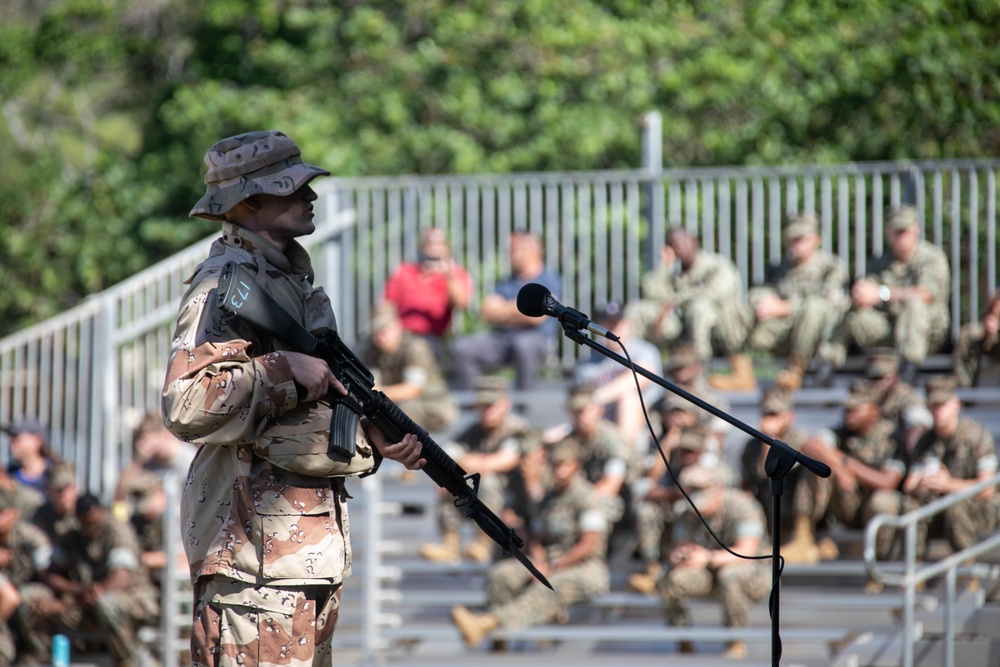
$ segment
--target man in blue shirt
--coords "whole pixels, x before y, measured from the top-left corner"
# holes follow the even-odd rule
[[[454,342],[452,352],[455,384],[461,389],[472,389],[477,378],[484,369],[493,369],[505,364],[513,365],[516,376],[515,385],[519,390],[532,387],[548,351],[548,346],[556,324],[552,318],[538,318],[525,316],[518,311],[516,301],[519,290],[528,283],[539,283],[548,289],[557,299],[561,288],[560,278],[545,267],[542,243],[540,237],[524,232],[517,232],[511,235],[510,246],[511,277],[498,282],[494,293],[485,297],[479,311],[480,318],[490,326],[490,330],[459,338]]]

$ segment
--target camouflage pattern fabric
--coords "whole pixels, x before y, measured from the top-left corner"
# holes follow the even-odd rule
[[[730,627],[746,627],[749,622],[749,611],[752,604],[763,597],[770,588],[768,560],[740,562],[715,569],[673,568],[657,583],[667,621],[673,625],[687,628],[691,623],[687,601],[692,597],[704,597],[715,593],[721,598],[725,624]],[[705,520],[724,544],[732,544],[737,538],[755,535],[761,537],[761,547],[757,555],[767,552],[764,514],[752,496],[745,492],[733,489],[725,489],[722,507],[716,515]],[[719,548],[689,506],[678,504],[678,517],[674,524],[674,544],[694,543],[709,549]]]
[[[439,431],[449,426],[458,417],[459,411],[457,403],[449,392],[438,363],[430,346],[426,340],[408,332],[404,332],[398,349],[391,353],[383,352],[373,345],[369,345],[365,351],[363,361],[373,373],[377,374],[381,385],[392,385],[406,382],[409,374],[416,372],[426,380],[419,397],[399,403],[399,407],[412,419],[428,431]]]
[[[587,601],[610,590],[610,576],[605,558],[609,527],[604,514],[604,508],[589,482],[578,476],[564,492],[550,491],[541,502],[532,529],[544,545],[549,564],[577,544],[584,532],[599,532],[600,540],[592,557],[582,562],[552,572],[547,576],[555,591],[538,584],[520,563],[510,559],[497,563],[490,571],[487,583],[487,596],[490,611],[504,628],[522,628],[564,618],[569,608]]]
[[[341,587],[317,586],[284,587],[255,586],[222,578],[205,578],[197,585],[195,591],[196,604],[192,629],[192,667],[305,667],[311,665],[327,667],[333,665],[332,640],[339,617]]]
[[[898,379],[886,390],[879,402],[879,406],[883,418],[897,425],[897,427],[902,427],[904,414],[908,408],[924,406],[923,396],[911,385]]]
[[[971,387],[975,385],[979,376],[983,356],[996,360],[1000,359],[1000,336],[988,334],[983,324],[978,322],[964,325],[960,331],[953,355],[954,367],[954,373],[960,387]]]
[[[939,438],[931,428],[917,441],[913,455],[913,468],[916,472],[926,465],[929,460],[936,459],[954,477],[967,480],[975,479],[982,474],[991,474],[997,471],[998,463],[996,446],[992,435],[981,423],[961,415],[955,434],[949,439]],[[987,501],[975,496],[954,505],[945,511],[941,522],[945,536],[957,551],[970,546],[997,527],[1000,514],[1000,494],[996,490]],[[915,497],[921,505],[935,500],[937,496],[928,494]]]
[[[49,650],[49,634],[43,620],[36,611],[36,600],[51,599],[55,596],[45,585],[36,582],[38,575],[51,565],[53,550],[50,542],[41,529],[29,523],[19,522],[14,525],[6,542],[0,546],[10,552],[11,560],[0,571],[21,593],[21,603],[7,623],[6,633],[18,648],[18,661],[46,660]]]
[[[300,438],[307,443],[329,435],[315,427],[317,404],[299,404],[290,368],[278,341],[258,340],[257,333],[235,321],[222,324],[213,306],[205,304],[223,266],[231,260],[255,266],[266,290],[310,332],[337,328],[328,297],[312,284],[312,270],[308,253],[294,240],[282,253],[259,236],[223,222],[222,237],[214,243],[210,256],[196,271],[181,306],[164,389],[163,406],[166,425],[180,439],[202,445],[190,468],[183,492],[181,511],[186,553],[195,585],[202,578],[227,578],[250,585],[282,588],[315,585],[329,592],[351,573],[351,558],[347,497],[342,478],[323,478],[292,472],[275,465],[255,454],[254,442],[277,429],[285,440]]]
[[[579,445],[581,456],[581,463],[584,476],[590,483],[596,484],[612,471],[616,471],[620,469],[626,483],[634,477],[638,469],[637,462],[632,460],[621,433],[615,424],[603,419],[597,425],[594,434],[588,438],[574,430],[563,440],[573,440]],[[603,498],[608,519],[612,523],[619,521],[624,515],[624,502],[621,496]]]
[[[487,431],[479,421],[472,424],[456,438],[453,444],[457,454],[461,452],[492,454],[510,446],[522,452],[526,441],[532,434],[531,425],[521,416],[509,412],[497,428]],[[480,476],[479,499],[490,509],[499,516],[505,505],[505,494],[509,488],[509,475],[485,474]],[[456,532],[464,519],[464,511],[456,507],[449,494],[446,500],[438,504],[438,520],[443,532]]]
[[[928,354],[938,348],[947,338],[950,319],[948,307],[948,288],[950,284],[950,270],[947,258],[941,249],[926,241],[921,241],[909,262],[897,262],[889,254],[874,263],[867,272],[867,278],[890,288],[901,286],[922,286],[932,294],[932,301],[928,305],[918,298],[901,301],[890,301],[885,309],[868,308],[851,310],[845,317],[838,337],[840,342],[834,358],[828,359],[838,365],[842,364],[847,345],[853,342],[865,349],[880,346],[893,346],[903,360],[916,364],[922,363]]]
[[[770,531],[775,529],[770,525],[772,500],[771,481],[764,471],[764,445],[760,440],[750,439],[746,444],[741,455],[740,466],[743,488],[756,498],[763,511]],[[804,475],[812,475],[797,464],[783,479],[782,492],[780,496],[782,531],[792,527],[796,514],[794,508],[800,495],[810,493],[802,481]],[[807,433],[793,424],[780,440],[796,451],[800,450],[808,438]]]
[[[642,283],[643,299],[626,309],[626,315],[636,327],[636,336],[662,346],[683,337],[694,342],[702,359],[710,359],[715,349],[726,355],[738,353],[745,340],[753,317],[747,305],[738,298],[743,290],[738,270],[730,260],[718,254],[699,251],[693,264],[687,271],[675,273],[668,267],[661,267],[645,276]],[[670,313],[659,319],[664,304],[671,307]]]
[[[848,280],[848,272],[842,261],[827,251],[819,250],[803,266],[795,266],[791,260],[784,260],[769,270],[762,285],[749,290],[748,301],[753,308],[764,296],[773,295],[789,302],[793,312],[791,316],[754,322],[747,344],[754,349],[783,354],[793,354],[806,359],[813,358],[821,343],[831,338],[849,305],[846,288]]]

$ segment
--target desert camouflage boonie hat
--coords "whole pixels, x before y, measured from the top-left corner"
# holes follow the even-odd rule
[[[790,217],[786,222],[782,231],[783,237],[786,242],[819,232],[819,222],[815,214],[809,211]]]
[[[300,148],[285,134],[273,130],[251,132],[227,138],[215,143],[207,152],[204,159],[208,169],[204,179],[207,190],[188,215],[222,222],[225,213],[246,198],[256,194],[290,195],[316,177],[330,175],[329,171],[302,161]]]

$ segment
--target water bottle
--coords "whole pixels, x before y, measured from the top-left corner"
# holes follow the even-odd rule
[[[57,634],[52,637],[52,658],[51,663],[52,667],[69,667],[70,663],[70,645],[68,637],[62,634]]]

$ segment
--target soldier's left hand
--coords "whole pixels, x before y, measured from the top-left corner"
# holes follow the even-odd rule
[[[426,460],[420,457],[422,446],[415,434],[406,434],[399,443],[391,443],[380,430],[369,421],[366,425],[366,434],[373,444],[385,458],[397,461],[404,465],[409,470],[419,470],[426,464]]]

